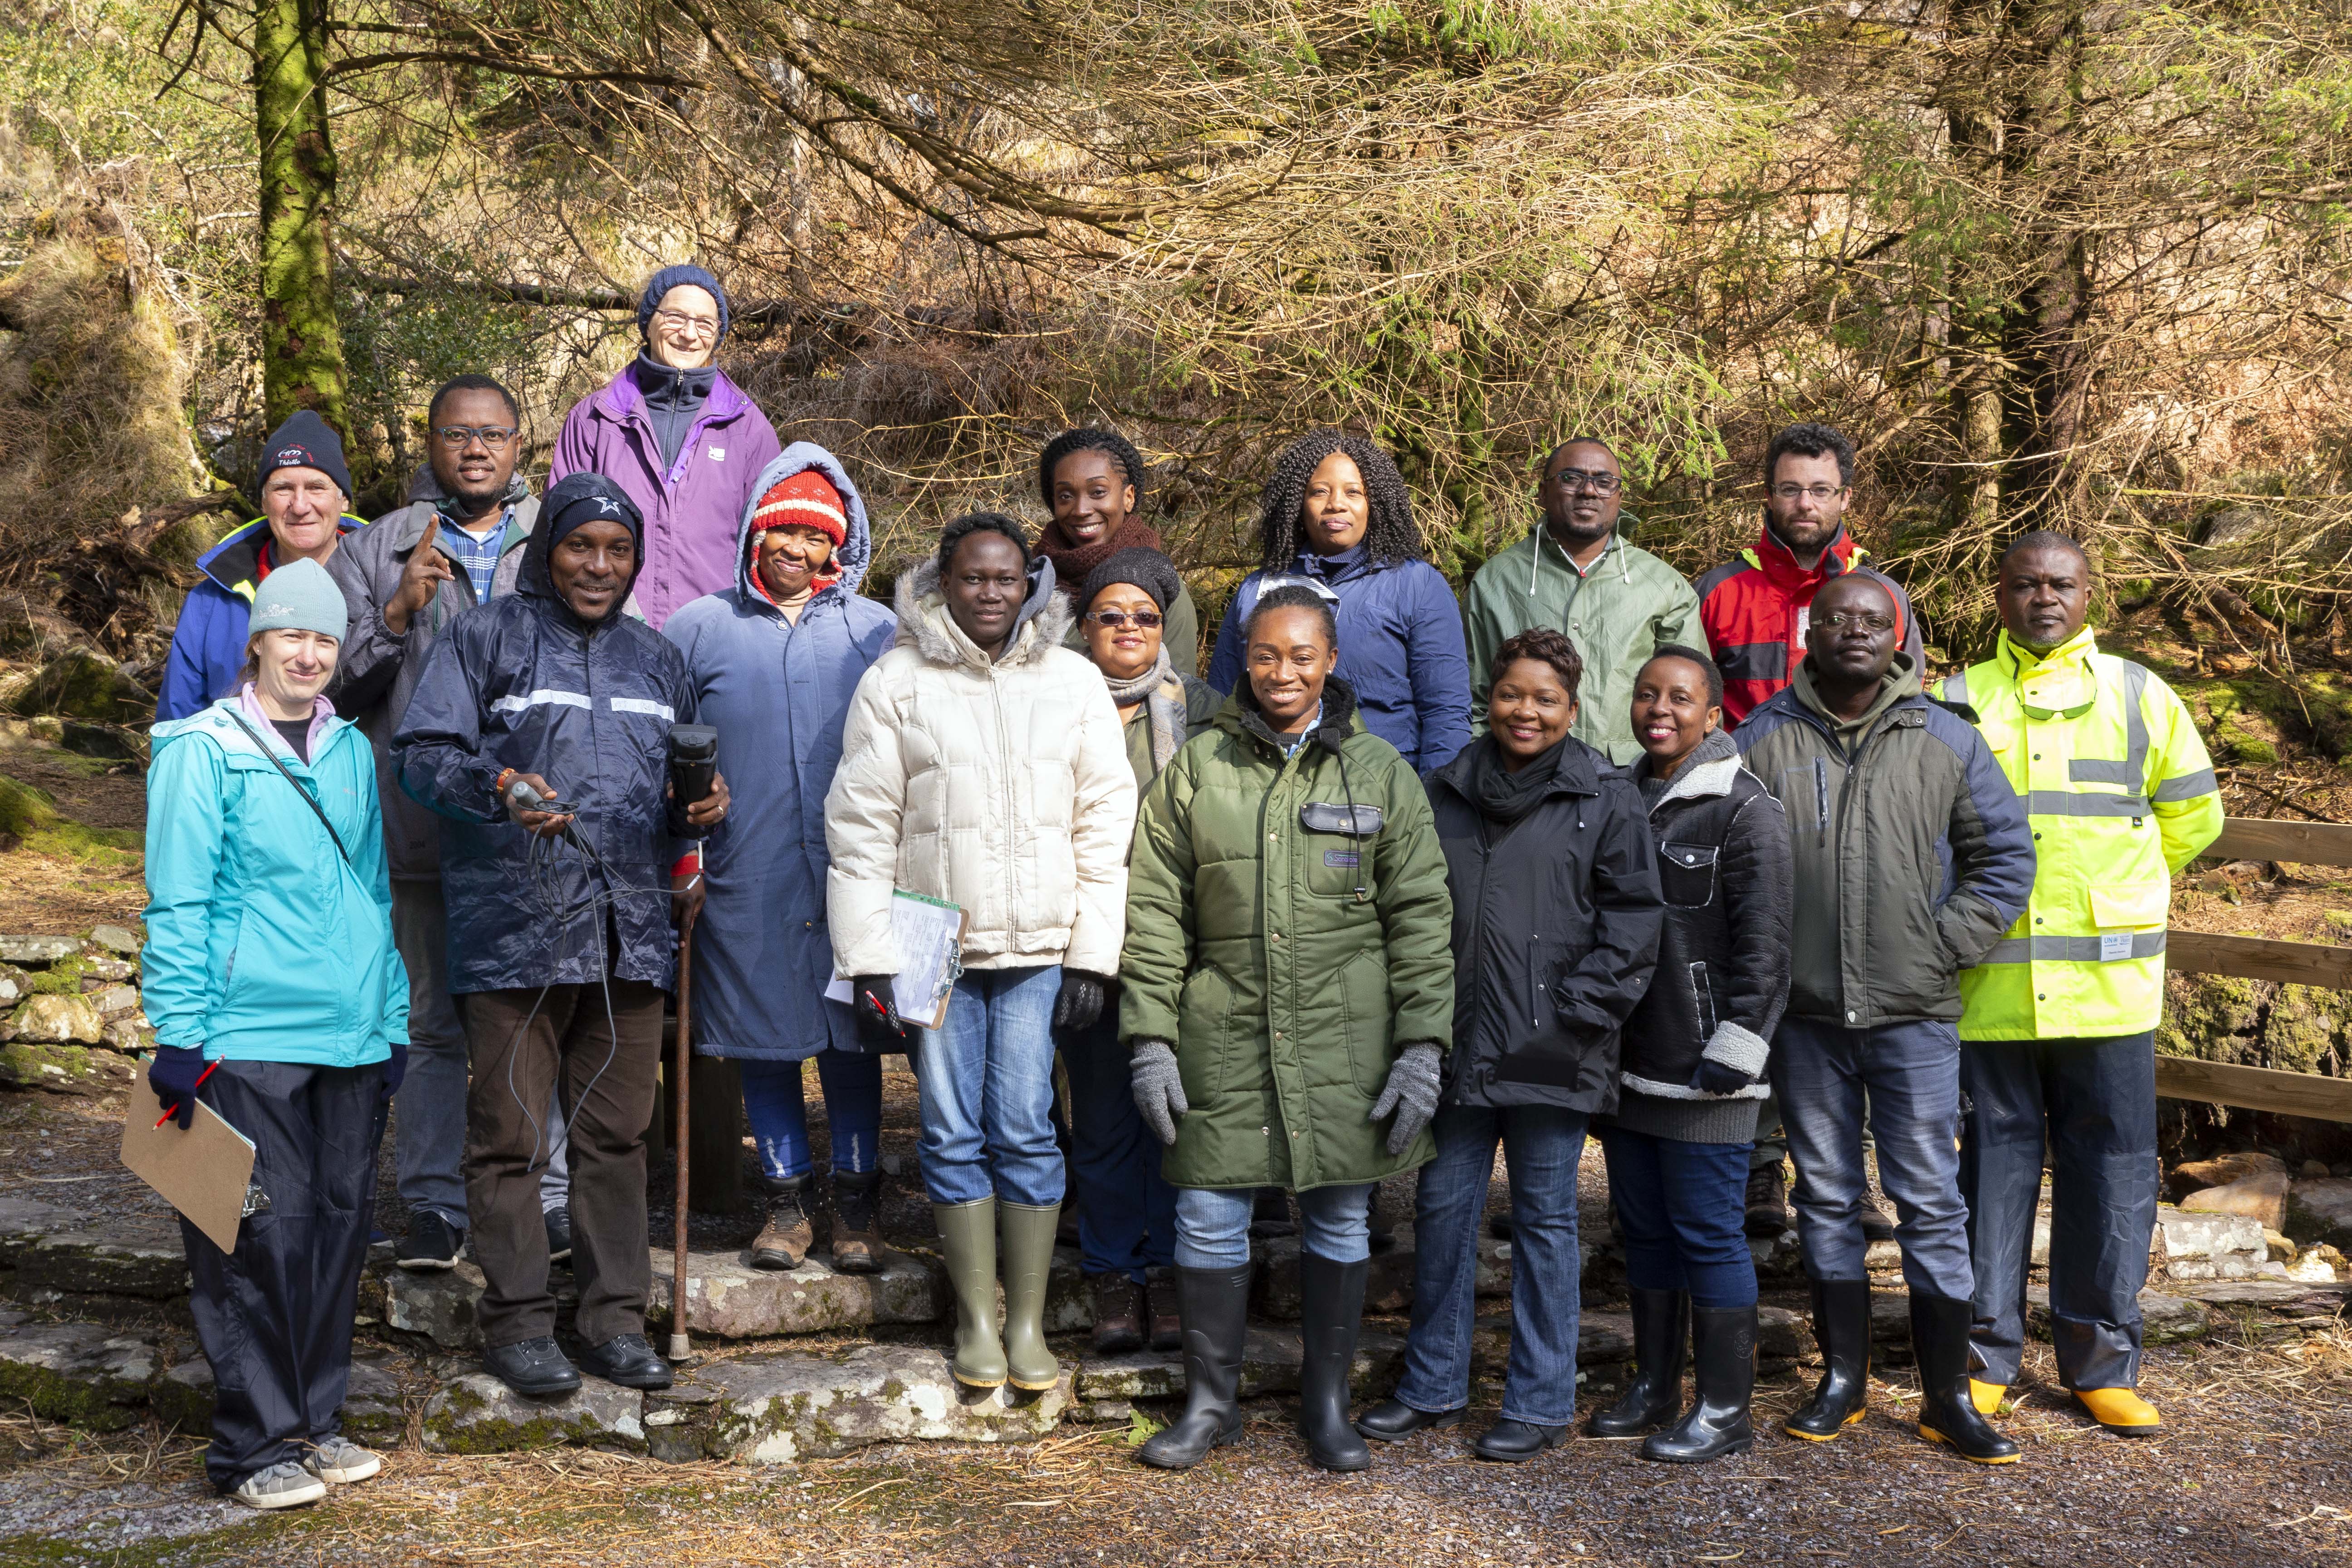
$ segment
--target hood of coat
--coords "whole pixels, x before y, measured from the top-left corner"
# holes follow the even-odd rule
[[[940,588],[940,568],[935,555],[907,570],[898,581],[894,606],[898,621],[897,646],[913,647],[930,662],[950,667],[963,665],[984,671],[992,668],[992,662],[951,618]],[[1029,587],[1006,652],[992,664],[994,668],[1014,668],[1041,663],[1065,640],[1076,620],[1071,595],[1057,595],[1052,563],[1042,555],[1033,557]]]
[[[761,499],[773,486],[811,468],[821,474],[841,495],[846,521],[845,539],[833,556],[840,576],[814,597],[835,593],[845,597],[855,596],[872,562],[871,528],[862,497],[837,458],[825,448],[811,442],[794,442],[763,468],[748,491],[736,540],[736,590],[747,605],[766,605],[770,601],[751,582],[751,542],[753,532],[752,523]]]
[[[635,565],[621,595],[622,608],[616,608],[612,616],[625,615],[631,593],[646,566],[644,522],[636,504],[614,481],[599,473],[584,472],[569,475],[552,486],[541,504],[539,515],[549,525],[531,529],[517,581],[518,594],[547,601],[551,607],[575,625],[584,625],[553,589],[549,565],[553,521],[572,504],[583,499],[599,498],[608,500],[639,542]]]
[[[1306,739],[1335,752],[1349,736],[1363,731],[1356,692],[1349,682],[1335,674],[1326,678],[1318,723]],[[1213,721],[1219,729],[1237,736],[1253,737],[1280,752],[1285,745],[1264,715],[1245,678],[1226,700]]]
[[[1652,814],[1671,802],[1685,799],[1715,797],[1729,794],[1743,766],[1738,747],[1727,729],[1717,728],[1696,747],[1665,788],[1647,802]],[[1646,783],[1650,778],[1646,758],[1637,777]]]
[[[1813,660],[1809,654],[1793,671],[1789,690],[1801,708],[1825,724],[1834,733],[1850,728],[1865,734],[1881,715],[1906,699],[1920,699],[1923,691],[1919,668],[1911,655],[1898,650],[1888,671],[1881,679],[1880,688],[1863,715],[1853,721],[1841,720],[1828,710],[1815,687]]]

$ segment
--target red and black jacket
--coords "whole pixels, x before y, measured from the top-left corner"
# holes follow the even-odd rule
[[[1812,570],[1804,570],[1766,525],[1754,547],[1698,578],[1695,585],[1707,647],[1725,678],[1725,723],[1734,725],[1789,684],[1790,671],[1804,656],[1804,632],[1811,603],[1823,583],[1850,571],[1862,571],[1885,586],[1896,605],[1898,646],[1924,668],[1923,638],[1916,615],[1901,585],[1861,563],[1866,554],[1843,528]]]

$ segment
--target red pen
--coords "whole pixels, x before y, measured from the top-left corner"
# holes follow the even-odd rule
[[[199,1089],[219,1064],[217,1058],[206,1066],[196,1080],[194,1087]],[[166,1109],[154,1126],[159,1129],[175,1115],[178,1108],[176,1103]]]

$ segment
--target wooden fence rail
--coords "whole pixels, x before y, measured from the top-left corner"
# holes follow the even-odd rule
[[[2352,1079],[2159,1055],[2156,1061],[2157,1090],[2161,1097],[2352,1122]],[[2167,935],[2167,966],[2177,971],[2212,973],[2352,991],[2352,948],[2174,930]],[[2230,860],[2288,861],[2340,867],[2352,866],[2352,825],[2231,817],[2205,855]]]

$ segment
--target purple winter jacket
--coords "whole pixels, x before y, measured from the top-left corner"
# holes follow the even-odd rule
[[[591,471],[605,475],[636,503],[645,521],[646,564],[634,590],[634,603],[650,626],[658,629],[673,611],[696,599],[736,585],[736,538],[758,476],[782,449],[770,420],[722,371],[718,374],[704,406],[666,472],[660,459],[660,445],[631,367],[572,407],[554,448],[549,486],[573,472]]]

